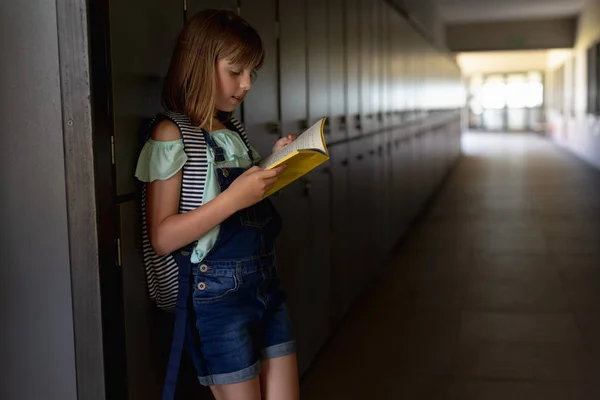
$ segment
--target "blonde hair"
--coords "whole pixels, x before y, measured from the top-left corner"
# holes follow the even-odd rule
[[[194,125],[203,127],[212,126],[212,118],[215,113],[215,97],[217,88],[216,75],[216,64],[218,60],[226,58],[235,64],[240,64],[247,68],[260,69],[264,60],[264,48],[259,35],[245,20],[232,11],[211,9],[199,12],[186,23],[178,38],[164,84],[162,94],[162,103],[166,109],[180,112],[188,116]]]

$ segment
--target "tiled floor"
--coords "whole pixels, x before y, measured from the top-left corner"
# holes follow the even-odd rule
[[[600,398],[600,214],[600,173],[538,136],[478,134],[464,136],[464,154],[422,221],[402,244],[390,266],[372,286],[303,381],[302,398],[306,400],[336,399],[527,400],[591,400]]]

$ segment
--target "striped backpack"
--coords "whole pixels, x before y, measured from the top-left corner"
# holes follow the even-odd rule
[[[203,132],[199,127],[193,126],[189,118],[184,114],[173,111],[168,111],[152,119],[146,140],[150,137],[155,124],[164,119],[169,119],[179,128],[188,160],[182,168],[183,174],[179,209],[179,213],[185,213],[201,206],[207,170],[207,146]],[[178,290],[178,267],[171,253],[161,257],[155,253],[149,239],[146,217],[146,185],[143,185],[141,201],[142,245],[143,258],[150,298],[161,309],[167,311],[174,311],[176,303]],[[237,132],[248,148],[251,148],[243,126],[232,116],[225,124],[227,128]]]

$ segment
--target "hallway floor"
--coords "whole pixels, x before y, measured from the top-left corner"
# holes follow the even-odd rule
[[[391,263],[367,291],[302,382],[302,400],[343,399],[561,400],[600,399],[600,215],[600,173],[543,138],[533,135],[470,134],[463,137],[463,156],[423,217],[398,248]]]

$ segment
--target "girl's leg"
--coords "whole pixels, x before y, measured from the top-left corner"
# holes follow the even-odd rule
[[[268,359],[262,361],[262,369],[260,375],[260,387],[262,394],[262,400],[299,400],[299,382],[296,353],[290,355]]]
[[[210,387],[213,394],[216,400],[261,400],[260,383],[259,377],[258,376],[252,379],[238,383],[221,385],[215,385]]]

